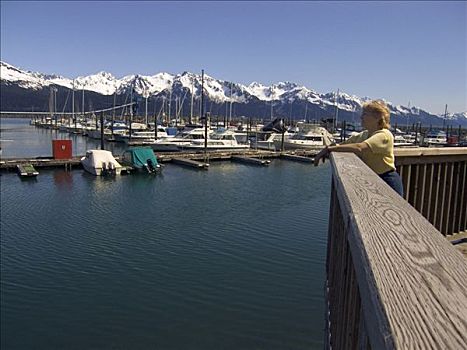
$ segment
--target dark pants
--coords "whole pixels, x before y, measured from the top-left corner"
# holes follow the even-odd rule
[[[403,197],[404,194],[402,182],[400,177],[398,173],[394,170],[379,175],[385,182],[401,196]]]

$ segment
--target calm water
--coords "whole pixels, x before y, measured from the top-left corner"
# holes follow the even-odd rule
[[[262,168],[226,162],[212,163],[209,171],[196,171],[167,164],[160,176],[129,175],[112,179],[98,178],[77,169],[71,172],[43,170],[36,180],[21,180],[14,173],[2,173],[1,179],[1,349],[322,349],[324,318],[324,269],[330,186],[330,169],[327,165],[317,168],[305,164],[275,160],[269,167]],[[50,155],[51,132],[27,126],[24,120],[16,125],[16,131],[4,132],[7,123],[3,120],[1,139],[30,140],[26,143],[2,142],[3,156]],[[86,140],[78,140],[79,148],[86,144]]]
[[[0,118],[0,145],[2,149],[2,158],[41,157],[52,156],[52,139],[72,139],[73,156],[84,155],[87,149],[100,149],[100,140],[96,140],[55,130],[34,127],[29,125],[29,119],[24,119]],[[116,155],[123,153],[125,149],[123,144],[119,143],[105,143],[106,149],[111,151]]]

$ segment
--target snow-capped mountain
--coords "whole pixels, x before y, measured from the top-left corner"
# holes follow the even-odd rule
[[[0,62],[0,78],[2,89],[2,95],[8,94],[9,89],[21,88],[27,91],[29,97],[40,92],[44,96],[53,87],[80,90],[86,91],[86,96],[93,95],[93,105],[100,105],[99,99],[109,101],[108,97],[115,94],[119,96],[127,95],[132,91],[142,97],[154,98],[163,97],[170,100],[188,103],[192,96],[197,101],[201,94],[201,75],[188,72],[184,72],[180,74],[160,73],[151,76],[139,75],[129,75],[119,79],[106,72],[101,72],[88,76],[71,79],[56,75],[51,75],[23,70],[4,62]],[[257,81],[247,85],[216,79],[204,74],[204,95],[211,107],[210,112],[221,114],[226,110],[225,104],[235,104],[235,114],[262,118],[270,115],[271,105],[274,110],[274,115],[298,119],[307,118],[313,118],[317,119],[333,117],[336,109],[336,92],[319,93],[307,87],[298,85],[292,82],[280,82],[267,87]],[[435,124],[442,120],[444,116],[437,116],[415,107],[407,107],[393,104],[387,101],[394,120],[406,123],[410,119],[414,122],[422,121]],[[340,91],[338,98],[339,116],[341,120],[356,121],[362,104],[371,98],[352,95]],[[451,114],[449,120],[467,124],[467,112]],[[2,110],[7,110],[11,108],[8,99],[2,97]],[[14,95],[20,94],[22,90],[15,90]]]

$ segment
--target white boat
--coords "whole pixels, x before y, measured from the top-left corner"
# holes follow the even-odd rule
[[[106,175],[120,175],[122,167],[115,159],[110,151],[102,150],[90,150],[86,152],[86,156],[81,158],[81,163],[84,169],[88,172],[92,174],[97,176]]]
[[[128,145],[151,145],[155,143],[156,142],[155,135],[154,131],[136,131],[131,133],[131,139],[128,134],[123,137],[124,142]]]
[[[206,149],[210,151],[215,150],[239,150],[251,148],[249,142],[243,144],[238,142],[236,132],[229,130],[224,130],[226,131],[212,133],[207,140],[207,145]],[[189,144],[180,146],[179,147],[180,150],[188,150],[201,151],[205,149],[205,139],[199,139],[197,140],[193,140]],[[242,134],[240,137],[244,136]]]
[[[147,131],[149,130],[132,130],[131,135],[131,140],[130,138],[130,134],[129,130],[125,130],[124,132],[120,133],[114,133],[115,141],[120,142],[124,142],[129,145],[151,145],[156,142],[155,135],[155,131],[153,130]],[[157,139],[163,139],[171,137],[167,133],[165,127],[158,126],[157,133]]]
[[[72,123],[66,126],[66,130],[68,133],[77,134],[82,134],[84,130],[85,127],[79,122],[75,122],[77,123]]]
[[[333,139],[339,142],[348,140],[351,137],[360,133],[356,131],[354,126],[350,124],[344,129],[340,128],[336,128],[334,133],[332,135]]]
[[[395,135],[394,136],[394,147],[403,147],[414,146],[414,141],[411,139],[405,137],[405,135],[397,134]]]
[[[289,150],[300,149],[317,151],[318,152],[326,146],[331,144],[333,139],[331,134],[324,128],[319,126],[313,126],[311,127],[302,128],[300,132],[296,133],[286,140],[284,140],[284,150]],[[276,149],[280,149],[281,144],[281,140],[275,141]]]
[[[429,147],[437,147],[446,145],[447,141],[447,137],[446,132],[442,131],[429,131],[423,140],[424,145],[426,145]]]
[[[112,126],[112,122],[108,121],[104,124],[104,139],[107,141],[115,141],[115,136],[118,135],[122,135],[128,132],[128,126],[122,121],[114,121],[113,125]],[[100,139],[101,137],[100,129],[99,129],[92,132],[88,133],[88,136],[92,138]],[[113,127],[113,131],[112,133],[112,129]]]
[[[415,133],[410,133],[403,135],[405,139],[409,142],[412,142],[414,144],[420,141],[420,135],[416,135]]]
[[[133,122],[132,121],[131,126],[132,130],[146,130],[148,129],[147,125],[143,123]]]
[[[269,131],[263,131],[256,134],[256,140],[252,142],[251,147],[257,149],[262,149],[274,151],[279,150],[281,145],[282,139],[282,133],[273,132]],[[284,134],[284,141],[288,140],[293,134],[286,131]]]
[[[179,151],[181,146],[188,145],[195,140],[204,140],[205,132],[205,128],[196,128],[186,131],[182,131],[173,137],[170,137],[156,140],[151,146],[154,151],[164,152],[168,152]],[[208,140],[213,131],[210,129],[208,129]]]

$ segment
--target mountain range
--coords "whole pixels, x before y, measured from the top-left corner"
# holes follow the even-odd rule
[[[72,92],[74,87],[75,111],[101,109],[134,101],[138,102],[137,114],[145,115],[147,106],[149,116],[165,114],[173,117],[180,116],[199,115],[201,95],[201,75],[185,72],[179,74],[159,73],[153,76],[131,75],[119,79],[106,72],[71,79],[60,76],[28,71],[13,66],[5,62],[0,62],[1,111],[46,111],[53,110],[70,112],[72,108]],[[220,118],[227,116],[269,120],[272,116],[294,119],[320,120],[334,118],[336,114],[336,97],[338,109],[338,120],[358,123],[362,104],[371,98],[352,95],[342,92],[319,93],[309,88],[290,82],[281,82],[268,86],[256,82],[246,85],[217,79],[204,74],[204,111]],[[450,114],[446,117],[430,113],[419,108],[396,105],[386,101],[391,111],[391,123],[405,126],[420,122],[424,125],[440,126],[444,124],[455,126],[467,126],[467,112]]]

